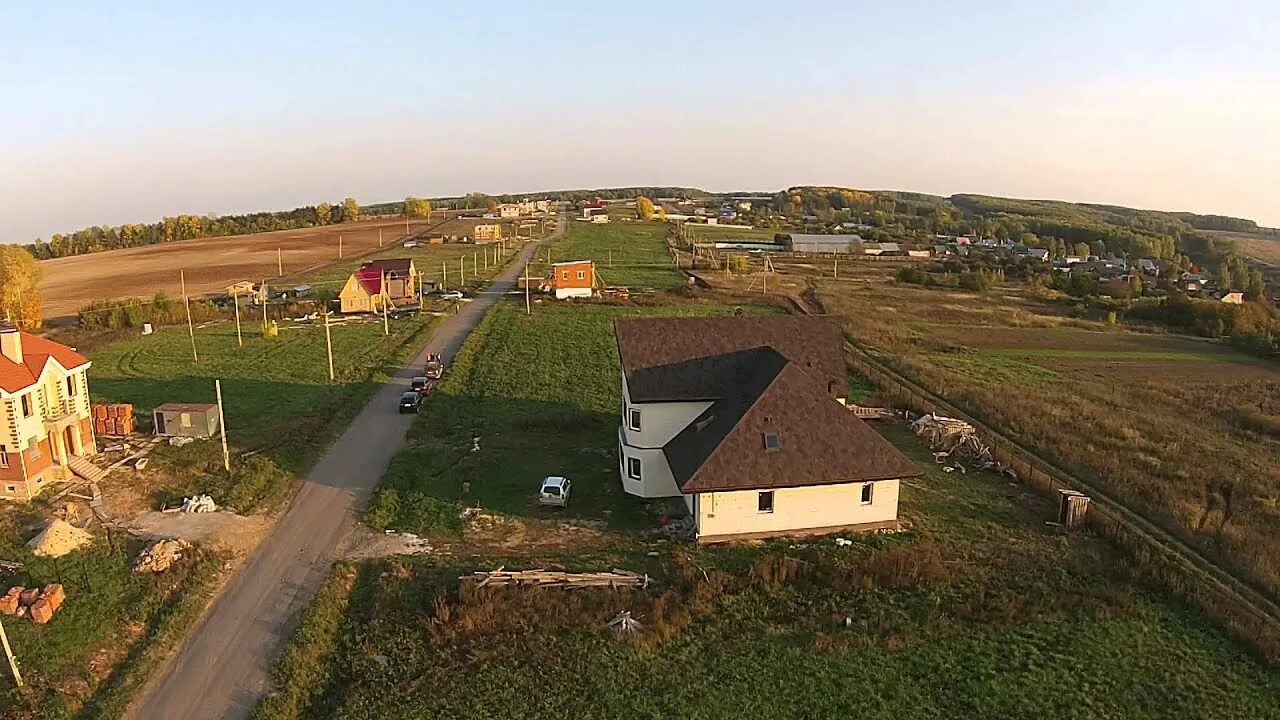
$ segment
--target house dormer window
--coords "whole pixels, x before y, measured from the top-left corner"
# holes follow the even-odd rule
[[[74,397],[76,394],[76,385],[74,376],[68,376],[66,380],[67,393],[68,397]]]
[[[33,414],[31,394],[25,394],[20,397],[21,403],[21,412],[23,417],[29,417]]]
[[[764,447],[767,452],[772,452],[780,449],[780,439],[778,433],[774,432],[765,432],[763,436]]]
[[[628,427],[633,431],[641,432],[641,409],[633,407],[629,409],[628,416]]]

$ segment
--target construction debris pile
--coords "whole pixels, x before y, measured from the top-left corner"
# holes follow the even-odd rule
[[[646,588],[650,582],[649,576],[615,568],[609,572],[583,573],[573,573],[540,569],[519,571],[507,571],[500,567],[493,571],[477,571],[468,576],[461,576],[460,580],[477,582],[476,588],[492,585],[515,585],[565,589],[569,590],[590,587],[633,587]]]
[[[192,545],[187,541],[180,539],[161,539],[153,543],[141,552],[135,562],[133,568],[134,572],[147,573],[158,573],[166,571],[176,562],[181,559],[183,551]]]
[[[26,588],[19,586],[11,587],[6,594],[0,597],[0,613],[10,616],[29,617],[37,624],[46,624],[60,608],[65,598],[65,592],[61,583],[51,583],[42,588]]]
[[[606,624],[606,627],[620,634],[633,634],[643,629],[643,625],[633,618],[630,611],[622,611],[614,618]]]
[[[61,519],[55,519],[48,524],[44,530],[27,543],[34,555],[41,557],[58,558],[92,543],[92,535],[87,531],[76,527]]]
[[[184,498],[181,508],[181,512],[188,513],[210,513],[217,511],[217,506],[212,497],[206,494],[201,494]]]
[[[132,404],[95,404],[91,407],[94,431],[99,436],[125,436],[135,431],[133,408]]]
[[[981,440],[975,428],[965,421],[933,414],[927,414],[912,422],[911,426],[916,435],[925,441],[932,450],[935,462],[947,465],[947,470],[954,469],[964,472],[966,463],[979,469],[988,470],[1015,477],[1012,469],[994,459],[989,446]]]

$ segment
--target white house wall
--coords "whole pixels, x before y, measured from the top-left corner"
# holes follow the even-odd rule
[[[623,489],[630,494],[646,497],[673,497],[681,495],[662,448],[674,437],[711,405],[711,401],[632,404],[625,374],[622,378],[623,415],[619,433],[619,471]],[[631,479],[628,469],[630,457],[641,461],[641,481]],[[641,414],[640,431],[631,430],[629,424],[632,407],[639,409]]]
[[[777,533],[892,521],[897,519],[899,480],[885,480],[873,483],[872,503],[865,505],[861,502],[862,483],[851,483],[774,489],[773,512],[765,513],[759,511],[759,490],[700,493],[695,504],[698,537],[723,536],[756,533]]]

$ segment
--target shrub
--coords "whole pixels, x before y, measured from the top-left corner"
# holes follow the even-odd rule
[[[958,284],[961,289],[978,292],[986,291],[991,286],[991,277],[985,272],[979,271],[977,272],[967,272],[961,273],[958,279]]]
[[[917,266],[913,265],[907,265],[898,270],[895,277],[899,282],[921,285],[929,285],[929,278],[928,274]]]
[[[393,488],[384,488],[377,493],[365,516],[365,521],[368,526],[377,530],[383,530],[390,529],[398,517],[400,512],[399,503],[399,492]]]
[[[231,484],[223,497],[223,503],[243,513],[247,513],[260,509],[270,509],[282,502],[291,484],[291,477],[278,467],[269,459],[261,455],[254,455],[232,466]]]

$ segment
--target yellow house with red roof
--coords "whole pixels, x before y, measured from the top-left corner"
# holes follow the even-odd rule
[[[91,361],[70,347],[18,330],[9,324],[0,324],[0,499],[30,500],[49,485],[69,479],[78,474],[74,468],[92,471],[92,466],[83,458],[96,453],[88,395],[87,372]]]

